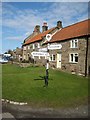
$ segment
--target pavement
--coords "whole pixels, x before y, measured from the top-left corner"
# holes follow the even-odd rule
[[[2,103],[2,117],[3,119],[1,120],[5,120],[5,118],[8,118],[8,120],[18,120],[22,118],[88,118],[88,106],[86,105],[79,106],[74,108],[61,108],[57,109],[49,108],[32,108],[28,105],[15,105],[8,103]]]
[[[14,116],[10,113],[8,112],[4,112],[6,113],[2,113],[2,120],[9,119],[7,120],[13,119],[11,120],[16,120]]]

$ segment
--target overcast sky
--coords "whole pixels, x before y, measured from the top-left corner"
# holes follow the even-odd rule
[[[57,23],[58,20],[62,21],[63,25],[63,27],[73,24],[80,21],[84,20],[88,18],[88,2],[36,2],[34,0],[30,0],[33,1],[35,2],[22,2],[24,1],[20,2],[3,2],[6,1],[12,1],[10,0],[3,0],[2,4],[2,8],[0,11],[2,14],[2,22],[2,24],[0,20],[0,25],[2,25],[2,52],[4,52],[8,50],[8,49],[12,49],[12,50],[16,48],[17,47],[21,47],[22,44],[21,44],[26,37],[33,32],[35,25],[39,25],[42,27],[43,22],[47,22],[49,27],[50,28],[55,27]],[[0,48],[0,52],[1,54],[1,50]],[[0,6],[1,8],[1,3]],[[13,1],[15,0],[11,0]],[[60,0],[56,0],[58,1]],[[81,0],[83,1],[85,0]],[[1,36],[0,38],[1,40]]]

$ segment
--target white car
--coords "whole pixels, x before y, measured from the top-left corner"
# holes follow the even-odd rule
[[[7,63],[9,61],[1,58],[0,58],[0,63]]]

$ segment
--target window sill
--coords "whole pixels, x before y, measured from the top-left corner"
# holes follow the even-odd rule
[[[75,49],[76,48],[77,49],[79,47],[70,47],[71,49]]]
[[[71,64],[77,64],[79,62],[68,62]]]

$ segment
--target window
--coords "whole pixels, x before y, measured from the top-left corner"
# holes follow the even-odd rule
[[[38,43],[38,48],[40,48],[40,43]]]
[[[30,49],[30,46],[28,46],[28,49]]]
[[[29,57],[29,52],[28,55]]]
[[[35,45],[33,43],[33,49],[35,49]]]
[[[47,59],[47,56],[45,56],[45,59]]]
[[[73,63],[78,63],[78,53],[71,53],[69,57],[69,61]]]
[[[24,50],[26,50],[26,46],[24,46]]]
[[[40,59],[41,59],[40,55],[39,58]]]
[[[55,61],[55,55],[52,54],[50,57],[50,61]]]
[[[55,62],[55,55],[53,55],[53,59]]]
[[[52,56],[50,56],[50,61],[52,61]]]
[[[70,43],[70,47],[73,48],[78,48],[78,39],[74,39],[76,40],[71,40]]]

